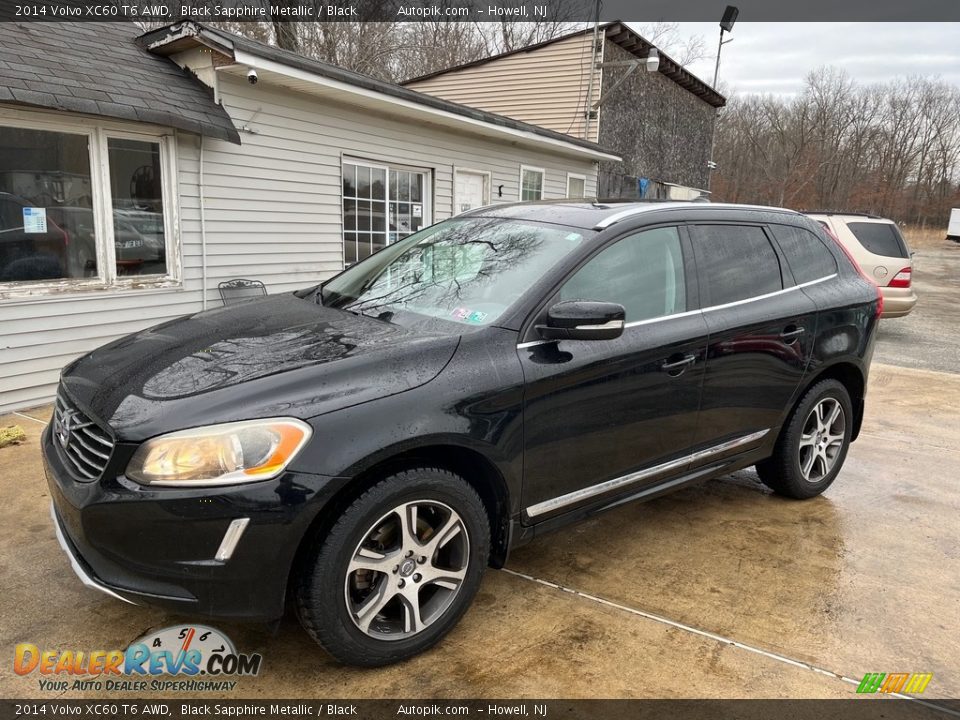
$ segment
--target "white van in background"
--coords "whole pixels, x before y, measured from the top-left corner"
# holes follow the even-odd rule
[[[955,208],[951,210],[947,232],[947,238],[956,242],[960,242],[960,208]]]

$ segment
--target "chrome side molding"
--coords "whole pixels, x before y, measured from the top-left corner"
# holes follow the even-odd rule
[[[767,429],[745,435],[667,462],[559,496],[528,507],[525,514],[533,518],[617,489],[623,488],[643,480],[680,468],[689,463],[696,462],[756,441],[767,435],[771,430]]]

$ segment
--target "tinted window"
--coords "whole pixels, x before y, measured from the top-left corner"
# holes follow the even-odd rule
[[[627,322],[649,319],[686,311],[686,292],[680,241],[677,229],[671,227],[645,231],[622,239],[598,254],[582,267],[565,283],[560,292],[561,300],[592,300],[614,302],[625,306]]]
[[[787,260],[796,282],[800,284],[828,276],[837,272],[837,266],[833,255],[821,239],[805,229],[791,226],[777,225],[772,228],[777,241]]]
[[[710,305],[720,305],[761,295],[783,289],[778,257],[762,229],[758,227],[727,225],[700,225],[691,227],[694,240],[698,269]]]
[[[908,255],[905,244],[896,225],[889,223],[867,222],[850,222],[846,225],[867,251],[880,256],[906,258]]]

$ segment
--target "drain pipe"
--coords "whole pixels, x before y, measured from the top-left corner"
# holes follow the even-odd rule
[[[205,214],[204,181],[204,134],[200,133],[198,184],[200,219],[201,251],[201,264],[202,310],[207,310],[207,256]]]

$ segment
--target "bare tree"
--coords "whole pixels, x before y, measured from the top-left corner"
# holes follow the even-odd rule
[[[685,66],[710,56],[705,39],[702,35],[683,35],[679,22],[657,21],[638,25],[640,34],[658,48],[664,51],[680,64]]]
[[[803,92],[793,98],[748,96],[732,99],[718,121],[715,158],[720,166],[713,183],[716,198],[796,207],[871,211],[905,221],[919,223],[944,222],[951,206],[960,200],[960,89],[935,78],[911,77],[880,85],[859,86],[841,71],[825,67],[808,75]]]

